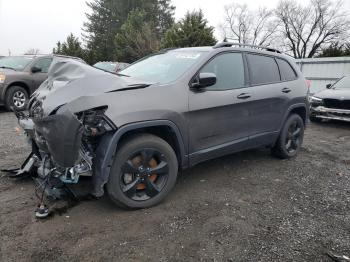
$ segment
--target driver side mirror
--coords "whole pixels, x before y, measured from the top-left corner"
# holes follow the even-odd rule
[[[332,86],[332,84],[327,84],[326,87],[328,89],[330,89]]]
[[[213,73],[199,73],[199,74],[194,80],[191,85],[192,88],[199,88],[197,89],[208,87],[216,84],[217,79],[215,74]]]
[[[42,69],[35,66],[34,65],[31,69],[32,74],[33,73],[37,73],[42,71]]]

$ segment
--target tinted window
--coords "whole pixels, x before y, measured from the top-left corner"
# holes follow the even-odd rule
[[[295,72],[287,61],[281,59],[277,59],[277,62],[280,70],[281,78],[282,81],[288,81],[296,79],[296,74]]]
[[[200,72],[210,73],[214,73],[217,78],[216,84],[207,89],[214,90],[223,90],[243,87],[245,84],[244,69],[244,65],[243,61],[242,54],[238,53],[226,53],[217,56],[202,68]]]
[[[39,59],[38,62],[36,62],[34,66],[41,69],[41,72],[46,73],[47,73],[52,61],[52,59],[50,58],[41,58],[43,59]]]
[[[273,58],[266,56],[248,54],[247,57],[249,65],[250,71],[251,84],[254,85],[264,84],[277,82],[280,81],[280,77],[278,68],[277,64]]]

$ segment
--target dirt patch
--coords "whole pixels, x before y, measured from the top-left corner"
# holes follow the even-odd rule
[[[221,158],[201,164],[181,174],[175,189],[161,205],[147,210],[124,211],[115,207],[107,198],[85,201],[47,220],[39,221],[34,218],[34,207],[38,203],[33,193],[34,183],[29,180],[15,182],[0,174],[0,261],[209,261],[332,261],[324,254],[328,251],[337,254],[350,256],[350,176],[349,157],[350,143],[349,138],[350,124],[334,122],[308,126],[303,149],[297,158],[290,160],[279,160],[270,156],[268,151],[263,149],[249,151]],[[14,133],[16,122],[11,113],[1,112],[0,117],[0,145],[1,149],[0,168],[10,168],[18,166],[25,157],[29,149],[25,141],[25,136]]]

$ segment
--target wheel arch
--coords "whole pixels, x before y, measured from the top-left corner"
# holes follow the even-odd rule
[[[283,119],[280,129],[281,130],[284,124],[290,115],[295,113],[296,114],[300,116],[303,120],[305,126],[306,126],[309,114],[309,109],[308,109],[306,104],[302,103],[297,103],[299,104],[295,104],[289,107]]]
[[[121,141],[130,136],[139,133],[149,133],[157,136],[163,139],[169,143],[173,148],[178,158],[180,168],[184,168],[188,166],[188,159],[184,142],[181,134],[179,129],[176,124],[171,121],[167,120],[157,120],[153,121],[138,122],[126,125],[118,129],[109,140],[107,148],[102,161],[101,171],[105,174],[109,174],[117,148]]]
[[[13,82],[7,85],[6,89],[4,91],[4,97],[5,99],[8,92],[11,88],[15,86],[19,86],[23,88],[27,91],[28,96],[30,96],[31,95],[29,86],[25,83],[21,81],[17,81]]]

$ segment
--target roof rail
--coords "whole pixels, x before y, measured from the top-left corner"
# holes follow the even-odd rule
[[[212,48],[217,49],[215,48],[230,47],[234,46],[243,47],[248,47],[257,49],[261,49],[266,50],[272,52],[279,53],[281,54],[282,52],[276,49],[268,47],[256,45],[246,44],[230,42],[222,42],[217,44]]]

